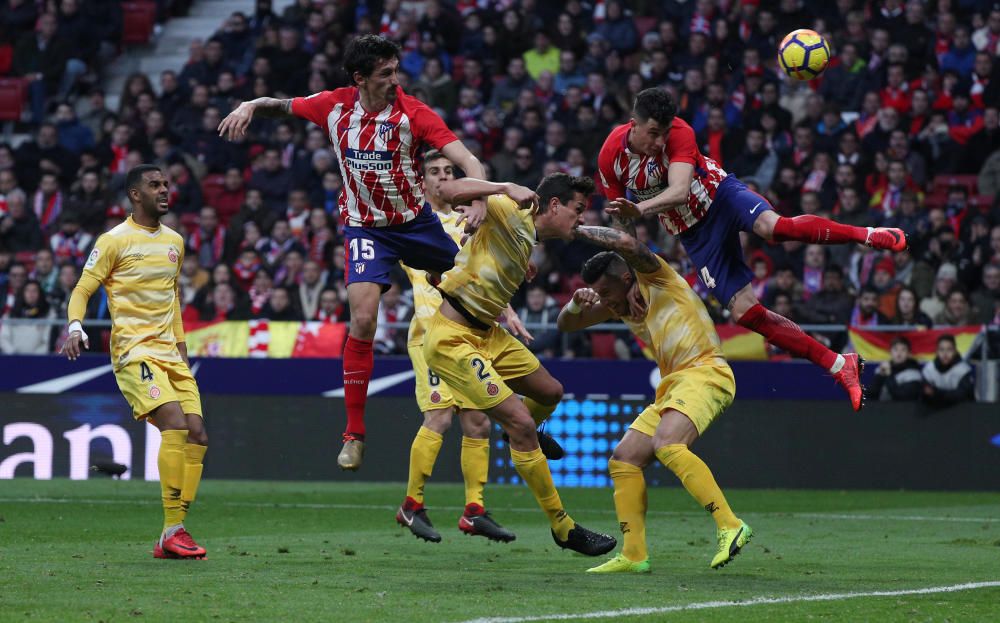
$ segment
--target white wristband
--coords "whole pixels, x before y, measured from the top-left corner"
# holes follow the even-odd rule
[[[583,309],[577,304],[575,300],[571,299],[565,308],[569,314],[579,314]]]
[[[67,334],[70,334],[75,331],[79,331],[82,335],[84,333],[81,322],[78,320],[73,320],[69,325],[67,330]]]

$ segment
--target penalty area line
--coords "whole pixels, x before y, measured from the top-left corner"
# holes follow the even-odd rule
[[[760,597],[736,601],[709,601],[658,607],[649,607],[577,613],[560,613],[545,615],[502,617],[487,617],[468,620],[462,623],[524,623],[538,621],[593,619],[612,619],[687,611],[811,602],[821,602],[840,601],[871,597],[889,597],[948,593],[1000,587],[1000,581],[984,581],[942,586],[910,589],[806,595],[794,595],[779,597]]]

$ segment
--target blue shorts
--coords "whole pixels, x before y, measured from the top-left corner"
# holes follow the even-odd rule
[[[754,222],[762,212],[773,209],[767,199],[749,189],[734,176],[729,175],[720,183],[706,216],[693,227],[681,233],[679,237],[688,255],[699,270],[699,277],[723,306],[727,306],[734,295],[752,281],[753,273],[744,260],[739,231],[752,232]]]
[[[401,261],[411,268],[436,273],[443,273],[452,268],[459,249],[457,245],[445,231],[440,221],[429,205],[425,205],[416,217],[407,223],[382,227],[344,226],[344,242],[346,266],[345,283],[370,282],[381,284],[384,292],[390,286],[389,272]]]

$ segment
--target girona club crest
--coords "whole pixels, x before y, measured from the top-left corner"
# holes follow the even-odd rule
[[[157,386],[153,385],[149,389],[149,396],[154,400],[159,398],[161,394],[161,390]]]
[[[498,395],[499,391],[499,386],[493,382],[489,382],[486,387],[486,391],[489,396],[494,396]]]
[[[439,403],[441,400],[441,396],[439,392],[435,391],[431,393],[430,397],[430,401],[435,404]]]
[[[172,263],[177,263],[179,256],[178,250],[174,246],[170,246],[167,253],[168,260]]]

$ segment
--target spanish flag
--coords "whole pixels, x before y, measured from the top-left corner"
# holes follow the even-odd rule
[[[913,357],[921,361],[934,359],[938,337],[948,334],[955,337],[957,349],[963,357],[967,356],[976,337],[981,332],[981,326],[975,326],[953,327],[937,329],[895,332],[885,331],[874,331],[852,327],[849,331],[851,341],[857,353],[867,360],[876,361],[886,361],[890,359],[890,346],[893,339],[901,334],[911,342]]]
[[[338,358],[342,356],[347,331],[345,323],[298,322],[258,320],[250,321],[194,322],[185,324],[186,341],[189,354],[193,357],[219,357],[238,358],[253,357],[276,358],[300,358],[315,357]]]
[[[736,325],[717,325],[716,329],[722,344],[723,353],[728,360],[768,360],[768,355],[767,343],[763,336],[744,327]]]

